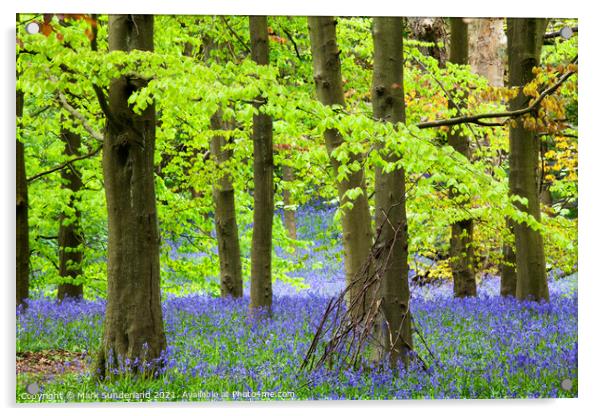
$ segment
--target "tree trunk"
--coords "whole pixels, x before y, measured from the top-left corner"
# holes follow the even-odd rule
[[[508,243],[503,245],[503,257],[502,264],[500,268],[501,275],[500,292],[501,296],[516,296],[517,277],[516,266],[516,255],[514,249],[514,245]],[[514,222],[509,219],[506,220],[507,226],[513,237],[514,233]]]
[[[103,340],[98,363],[98,375],[102,377],[111,374],[109,370],[123,371],[118,364],[129,361],[133,365],[145,366],[144,373],[151,376],[159,364],[158,359],[166,346],[161,305],[159,254],[160,237],[158,231],[153,164],[155,145],[155,108],[152,104],[139,115],[134,114],[127,102],[129,96],[135,91],[146,86],[146,81],[132,77],[122,77],[111,81],[109,91],[109,111],[103,153],[103,168],[108,214],[108,288]],[[109,51],[153,50],[153,17],[146,15],[109,15]]]
[[[296,223],[295,210],[291,208],[286,208],[293,205],[291,197],[291,194],[289,190],[283,190],[283,201],[285,206],[284,211],[284,216],[285,228],[286,228],[288,237],[294,240],[298,239],[297,238],[297,232]],[[294,168],[288,165],[282,165],[283,175],[283,180],[287,182],[292,183],[295,179]]]
[[[446,58],[445,41],[446,30],[445,19],[441,17],[407,17],[408,28],[414,39],[424,42],[432,43],[430,46],[421,46],[418,48],[424,56],[429,56],[437,60],[440,68],[445,67]]]
[[[504,86],[504,45],[505,41],[504,24],[504,18],[477,18],[469,20],[469,62],[474,73],[487,78],[491,86],[500,87]]]
[[[527,199],[528,206],[516,203],[518,208],[540,221],[540,208],[538,182],[540,142],[537,135],[524,127],[520,119],[515,126],[510,127],[510,193]],[[518,299],[549,300],[549,295],[546,276],[546,267],[542,235],[524,223],[514,223],[514,231],[516,250],[517,286],[516,295]],[[510,87],[522,87],[533,79],[532,69],[539,65],[543,36],[547,22],[543,19],[508,18],[508,39],[509,83]],[[517,97],[509,102],[509,111],[524,107],[530,99],[524,95],[521,90]]]
[[[253,118],[253,144],[254,154],[253,163],[254,185],[254,217],[251,259],[251,293],[250,308],[253,315],[257,314],[260,308],[267,314],[271,314],[272,296],[271,266],[272,244],[272,227],[274,207],[273,168],[272,118],[268,115],[260,112],[263,103],[254,104],[258,112]],[[269,60],[267,16],[249,16],[252,58],[258,65],[268,65]],[[262,97],[258,97],[257,101],[262,101]]]
[[[380,331],[380,340],[386,354],[390,354],[391,365],[395,366],[401,361],[407,364],[409,351],[412,346],[411,321],[409,302],[408,267],[408,246],[407,223],[405,207],[405,172],[400,168],[387,173],[377,165],[375,179],[375,196],[377,237],[375,248],[378,255],[376,261],[376,270],[382,271],[381,296],[385,323],[379,327],[389,329]],[[403,41],[402,18],[396,17],[374,17],[373,30],[374,54],[374,70],[372,86],[372,99],[374,116],[383,121],[394,123],[405,123],[405,115],[403,76]],[[400,157],[393,154],[384,154],[383,159],[390,163],[398,161]],[[384,147],[380,144],[379,151]]]
[[[79,209],[79,192],[82,186],[82,178],[73,163],[61,171],[62,182],[61,187],[69,191],[67,206],[68,210],[60,215],[60,223],[58,236],[59,254],[59,275],[63,278],[77,279],[82,274],[82,232],[80,223],[81,213]],[[65,146],[64,154],[68,159],[80,155],[79,149],[81,144],[80,136],[64,128],[60,134]],[[83,287],[81,283],[74,284],[65,282],[59,284],[57,297],[60,301],[67,297],[78,298],[83,298]]]
[[[216,185],[213,186],[213,199],[215,206],[215,219],[216,235],[218,243],[218,251],[220,266],[220,284],[221,296],[242,297],[242,273],[241,258],[236,214],[234,190],[230,174],[221,172],[224,166],[232,156],[232,150],[224,148],[226,144],[226,140],[223,135],[217,134],[211,140],[211,154],[215,159],[221,176]],[[227,128],[226,124],[222,119],[219,110],[211,119],[212,130],[219,130]]]
[[[371,220],[366,189],[364,168],[349,174],[348,179],[337,183],[337,190],[340,206],[344,205],[348,202],[353,202],[353,208],[342,211],[342,222],[344,259],[347,285],[351,284],[355,279],[369,255],[373,241]],[[333,17],[308,17],[314,76],[318,100],[325,105],[345,105],[342,83],[341,67],[336,37],[336,23]],[[343,138],[337,129],[330,129],[325,132],[325,141],[329,155],[343,143]],[[349,201],[345,194],[349,189],[361,188],[362,192],[354,201]],[[349,165],[358,161],[363,167],[362,156],[358,154],[350,155]],[[331,156],[330,159],[333,170],[337,172],[341,163]],[[360,288],[350,291],[348,301],[357,298]],[[357,312],[361,313],[363,308],[358,308]]]
[[[16,302],[17,306],[28,306],[25,302],[29,295],[29,258],[30,254],[29,243],[28,212],[28,195],[24,151],[24,144],[19,138],[19,133],[16,140]],[[16,115],[19,128],[23,114],[24,96],[23,91],[17,90],[16,95]]]
[[[231,174],[223,172],[233,153],[232,149],[225,149],[227,141],[223,133],[213,135],[210,146],[210,152],[217,165],[220,178],[213,188],[212,196],[215,208],[214,218],[220,267],[220,293],[222,297],[231,296],[237,298],[243,295],[241,255],[236,215],[235,194]],[[211,118],[211,128],[217,131],[222,130],[226,131],[232,129],[231,123],[224,121],[222,117],[222,110],[217,110]],[[203,39],[203,57],[206,62],[210,60],[212,51],[224,47],[206,35]],[[188,44],[186,50],[191,51],[193,47]],[[198,155],[198,149],[193,151]]]
[[[474,269],[473,230],[473,219],[465,219],[452,224],[451,229],[450,254],[454,288],[454,297],[476,296],[476,283]],[[462,18],[451,18],[450,62],[457,64],[464,65],[468,64],[468,36],[467,27]],[[451,128],[448,137],[448,142],[455,150],[470,159],[471,155],[468,138],[462,134],[460,130]],[[452,198],[457,194],[453,188],[449,193]]]

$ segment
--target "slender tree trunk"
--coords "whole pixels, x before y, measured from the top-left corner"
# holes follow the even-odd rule
[[[503,27],[504,23],[504,18],[474,18],[469,20],[468,26],[469,50],[469,63],[473,72],[488,79],[490,85],[496,87],[502,87],[504,83],[504,60],[506,37]],[[513,244],[505,243],[503,247],[502,262],[499,268],[501,276],[500,295],[505,296],[515,296],[516,290],[516,258]],[[513,232],[513,222],[508,218],[507,227]],[[487,134],[483,139],[485,146],[489,146],[489,138]]]
[[[222,297],[231,296],[237,298],[242,296],[243,292],[241,256],[237,221],[236,216],[235,194],[231,175],[223,170],[233,168],[227,166],[233,154],[232,149],[226,149],[227,140],[224,133],[213,135],[210,146],[210,152],[217,165],[220,176],[218,183],[214,185],[212,195],[215,208],[214,218],[220,267],[220,292]],[[232,129],[231,123],[224,121],[222,117],[222,111],[218,110],[211,118],[211,126],[214,131],[227,131]],[[203,38],[203,53],[205,61],[209,61],[211,57],[211,51],[224,47],[208,36]],[[186,50],[192,50],[190,44]]]
[[[364,168],[349,174],[348,179],[336,183],[340,206],[345,205],[350,200],[344,195],[348,190],[359,188],[363,191],[353,202],[353,208],[342,211],[342,220],[344,259],[347,285],[351,284],[359,273],[370,252],[373,238],[371,220],[366,189]],[[336,37],[336,23],[333,17],[308,17],[314,76],[318,98],[323,105],[345,105],[342,82],[341,67]],[[335,129],[330,129],[325,132],[325,141],[329,155],[342,144],[344,140],[340,133]],[[349,165],[358,161],[362,165],[362,155],[350,155]],[[330,160],[333,170],[337,172],[341,163],[331,156]],[[355,290],[351,290],[348,301],[357,297],[360,287]],[[361,313],[363,308],[358,308],[357,312]]]
[[[552,207],[553,203],[554,203],[552,193],[550,189],[551,184],[544,179],[546,173],[545,162],[545,158],[544,156],[548,150],[548,144],[546,141],[545,136],[540,138],[540,150],[539,157],[540,167],[539,174],[538,187],[540,195],[540,200],[542,204],[548,207]]]
[[[16,143],[16,302],[17,306],[23,305],[24,308],[28,305],[25,302],[29,295],[29,258],[30,254],[29,243],[28,212],[28,194],[25,163],[24,148],[23,142],[17,136]],[[16,95],[16,114],[18,126],[20,125],[23,114],[24,96],[23,91],[17,90]]]
[[[390,354],[391,365],[396,365],[400,360],[407,364],[409,351],[412,345],[408,276],[408,246],[407,223],[405,207],[405,172],[400,168],[388,172],[377,166],[375,178],[375,195],[377,238],[374,246],[379,254],[376,261],[376,268],[383,271],[380,296],[386,322],[380,326],[389,330],[380,330],[381,344],[385,346],[385,353]],[[403,78],[403,42],[402,17],[374,17],[373,30],[374,54],[374,70],[372,86],[372,99],[374,116],[384,122],[405,123],[405,112]],[[390,163],[398,161],[400,157],[393,154],[384,154],[383,159]]]
[[[78,203],[80,190],[82,186],[81,176],[73,163],[61,171],[62,182],[61,187],[69,191],[67,206],[70,213],[63,212],[60,217],[60,222],[58,238],[59,252],[59,275],[64,278],[76,279],[81,275],[82,251],[82,232],[80,222],[81,214]],[[81,136],[63,128],[61,135],[65,148],[64,153],[67,158],[78,156],[81,143]],[[62,300],[67,297],[78,298],[83,298],[83,287],[81,283],[74,284],[65,282],[58,285],[58,299]]]
[[[523,126],[521,119],[515,126],[510,127],[510,193],[527,199],[528,206],[517,203],[517,207],[540,221],[540,207],[538,183],[540,142],[538,136]],[[549,300],[549,295],[546,276],[546,267],[542,235],[524,223],[517,223],[513,225],[516,246],[517,284],[516,295],[518,299]],[[522,87],[533,79],[532,69],[539,65],[543,36],[547,23],[545,19],[508,18],[508,39],[509,83],[511,87]],[[509,107],[511,111],[523,107],[529,100],[521,91],[516,98],[510,101]]]
[[[111,81],[109,91],[109,111],[103,153],[103,168],[108,214],[108,290],[104,332],[98,364],[98,375],[102,377],[111,374],[108,370],[119,369],[118,363],[124,360],[137,361],[141,365],[148,365],[149,369],[145,374],[150,374],[158,364],[157,360],[166,346],[161,305],[159,254],[160,237],[158,231],[153,164],[155,145],[155,107],[151,105],[138,116],[128,106],[128,97],[135,91],[146,86],[146,81],[132,77],[122,77]],[[109,15],[109,51],[153,50],[153,17],[146,15]]]
[[[272,120],[269,115],[261,113],[262,104],[254,104],[259,113],[253,116],[253,141],[254,157],[253,161],[254,183],[254,218],[251,259],[251,298],[250,305],[251,313],[256,314],[261,307],[264,313],[271,314],[272,296],[271,266],[272,244],[272,227],[274,207],[273,171],[274,167],[273,161]],[[268,65],[269,60],[267,16],[249,16],[252,58],[258,65]],[[263,100],[259,96],[257,100]]]
[[[220,282],[221,296],[242,297],[242,271],[238,230],[236,218],[235,198],[234,191],[230,174],[221,171],[228,168],[224,166],[231,158],[233,150],[225,148],[226,142],[224,135],[216,134],[211,140],[211,153],[215,160],[222,176],[213,187],[213,199],[215,206],[215,223],[220,265]],[[226,123],[222,119],[219,111],[211,119],[212,129],[216,130],[227,129]]]
[[[502,264],[500,268],[501,277],[500,290],[501,296],[516,296],[517,277],[516,266],[516,255],[514,249],[514,244],[506,243],[503,247],[503,257]],[[507,219],[506,224],[513,238],[514,236],[514,223],[511,219]],[[512,189],[511,185],[510,189]]]
[[[283,190],[283,201],[285,206],[284,211],[284,219],[285,225],[287,232],[288,237],[294,240],[298,239],[297,238],[297,230],[296,223],[295,210],[291,208],[286,209],[292,205],[293,205],[290,190]],[[290,166],[286,165],[282,165],[283,175],[284,181],[291,183],[295,180],[294,168]]]
[[[452,224],[450,245],[451,263],[454,287],[454,296],[459,297],[476,296],[476,283],[474,269],[473,230],[474,225],[472,219],[466,219]],[[450,62],[463,65],[468,64],[468,36],[467,27],[462,18],[451,18]],[[470,159],[471,155],[468,137],[464,136],[460,130],[451,129],[448,135],[448,142],[455,150]],[[456,192],[452,189],[450,193],[451,198],[455,196]]]

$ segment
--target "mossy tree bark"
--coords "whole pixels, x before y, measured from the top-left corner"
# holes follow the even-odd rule
[[[375,175],[376,241],[376,268],[383,271],[380,297],[385,320],[379,332],[380,343],[384,348],[384,353],[389,355],[391,365],[395,366],[401,361],[407,364],[409,351],[412,347],[411,321],[409,299],[408,268],[408,240],[405,201],[405,172],[401,167],[388,172],[377,165]],[[373,20],[374,70],[372,86],[372,99],[374,116],[384,122],[405,123],[405,112],[403,78],[403,41],[402,18],[396,17],[378,17]],[[392,152],[388,152],[381,155],[386,162],[393,163],[399,161],[400,155]],[[381,144],[377,149],[382,152],[385,147]]]
[[[27,306],[25,302],[29,296],[29,258],[30,254],[29,243],[28,210],[28,193],[25,163],[24,144],[17,134],[16,145],[16,302],[17,306]],[[16,107],[17,127],[18,129],[23,115],[24,97],[23,91],[17,90],[16,95]]]
[[[227,141],[223,134],[216,134],[212,139],[210,147],[211,153],[217,164],[220,178],[213,187],[213,199],[215,206],[215,222],[220,268],[220,284],[221,296],[241,297],[243,292],[242,283],[242,274],[241,257],[236,212],[234,191],[231,176],[225,169],[230,169],[227,165],[232,156],[232,149],[226,147]],[[227,130],[228,126],[221,116],[219,110],[211,119],[212,130]]]
[[[352,202],[353,207],[342,212],[343,244],[346,281],[348,285],[352,283],[361,270],[362,266],[369,256],[373,238],[371,220],[366,189],[365,174],[363,167],[349,174],[348,179],[337,183],[337,190],[340,206],[344,205],[348,202]],[[339,52],[336,36],[336,20],[332,17],[308,17],[314,78],[318,98],[323,105],[345,105]],[[325,132],[325,140],[329,155],[343,143],[344,139],[336,129],[330,129]],[[362,189],[361,193],[355,200],[351,201],[345,195],[347,191],[356,188]],[[362,155],[352,153],[349,157],[349,165],[358,162],[362,167]],[[358,288],[350,291],[348,302],[352,299],[356,299],[360,290],[359,284],[354,286]],[[330,160],[335,174],[339,169],[341,163],[332,156]],[[361,313],[364,307],[358,307],[357,312]]]
[[[474,225],[472,219],[468,218],[452,224],[451,229],[450,254],[451,258],[451,266],[453,278],[454,296],[459,297],[476,296],[476,284],[474,268],[473,229]],[[467,25],[462,18],[450,18],[451,33],[450,50],[450,62],[462,65],[468,64],[468,34]],[[451,128],[448,137],[448,143],[458,152],[470,159],[471,155],[468,137],[462,134],[460,129]],[[453,189],[449,192],[452,199],[458,193]],[[456,103],[459,107],[462,103]]]
[[[272,298],[271,262],[272,258],[272,226],[274,209],[273,166],[273,141],[272,120],[270,116],[261,112],[263,102],[255,104],[259,114],[253,115],[253,147],[254,151],[253,162],[254,188],[254,218],[251,257],[251,290],[250,309],[252,315],[271,314]],[[249,16],[252,59],[259,65],[268,65],[269,59],[267,16]],[[258,97],[257,101],[262,101],[262,97]]]
[[[81,175],[73,163],[61,170],[62,188],[68,190],[67,209],[60,216],[60,221],[58,237],[59,253],[59,275],[66,279],[76,279],[81,276],[81,270],[83,242],[81,224],[81,212],[79,206],[79,193],[82,186]],[[62,129],[61,138],[64,143],[64,154],[67,159],[80,155],[81,136],[66,129]],[[66,298],[83,298],[83,284],[77,283],[64,282],[59,284],[57,296],[60,301]]]
[[[527,206],[517,202],[516,206],[539,221],[541,216],[538,186],[540,139],[534,132],[525,128],[519,118],[515,126],[510,127],[510,193],[527,199]],[[550,300],[546,276],[546,266],[541,232],[532,229],[525,223],[514,223],[517,280],[516,295],[517,299]],[[509,81],[510,87],[523,87],[533,79],[533,68],[539,65],[544,32],[547,24],[546,19],[523,18],[510,18],[508,22],[508,47]],[[510,111],[522,108],[528,104],[529,99],[521,91],[509,104]]]
[[[160,240],[158,231],[153,164],[155,145],[155,108],[152,104],[139,115],[133,112],[127,102],[132,93],[146,85],[146,81],[132,76],[123,76],[110,82],[108,103],[109,109],[103,153],[103,171],[108,212],[108,288],[104,332],[97,367],[99,377],[111,374],[110,370],[122,371],[118,364],[129,361],[139,366],[133,369],[150,376],[159,364],[160,357],[166,346],[161,305],[159,255]],[[109,51],[153,50],[153,17],[146,15],[109,15]]]

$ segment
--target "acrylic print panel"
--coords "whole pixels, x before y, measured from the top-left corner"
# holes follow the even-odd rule
[[[17,140],[16,403],[266,401],[521,398],[577,398],[577,66],[578,21],[566,18],[405,18],[256,16],[51,14],[22,13],[17,16]]]

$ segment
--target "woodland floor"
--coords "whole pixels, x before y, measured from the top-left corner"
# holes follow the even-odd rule
[[[89,374],[95,351],[99,348],[106,301],[102,299],[58,303],[47,295],[32,299],[26,312],[17,310],[16,400],[20,403],[47,402],[266,400],[369,399],[528,398],[577,397],[577,274],[559,279],[549,277],[550,303],[523,302],[499,296],[499,276],[484,276],[479,280],[477,298],[455,299],[450,281],[439,281],[425,285],[411,284],[411,307],[416,330],[415,350],[428,364],[427,370],[417,366],[395,372],[390,369],[367,369],[336,371],[323,368],[308,374],[298,371],[328,302],[344,288],[344,276],[339,257],[341,247],[327,249],[310,249],[296,253],[303,259],[303,268],[291,275],[303,282],[303,287],[276,280],[273,287],[274,298],[273,317],[259,325],[248,319],[249,289],[247,284],[242,299],[225,299],[194,291],[185,293],[164,293],[162,305],[167,342],[166,367],[156,379],[141,379],[131,376],[100,382]],[[163,284],[167,288],[172,283],[167,276]],[[177,281],[177,287],[193,287]]]

